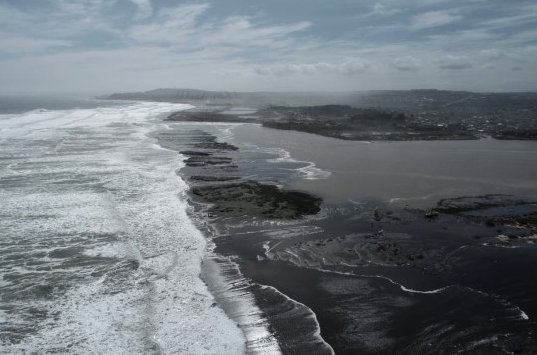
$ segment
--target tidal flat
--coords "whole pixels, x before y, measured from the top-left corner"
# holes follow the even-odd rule
[[[185,158],[202,157],[209,163],[188,165],[179,172],[190,184],[192,215],[213,245],[212,254],[204,264],[211,268],[218,264],[230,284],[213,289],[216,299],[237,320],[245,319],[245,312],[229,304],[236,286],[254,298],[284,353],[311,354],[311,344],[317,344],[318,353],[363,354],[451,354],[459,352],[490,354],[513,352],[528,354],[537,351],[536,326],[537,306],[532,278],[535,273],[536,207],[533,154],[537,147],[533,142],[499,141],[494,140],[405,142],[353,142],[299,132],[270,129],[257,124],[170,122],[170,126],[180,132],[181,150],[186,151]],[[307,201],[307,214],[292,209],[294,192],[299,192],[302,202]],[[211,286],[215,272],[204,272],[204,278]],[[220,164],[210,164],[212,157],[221,157]]]

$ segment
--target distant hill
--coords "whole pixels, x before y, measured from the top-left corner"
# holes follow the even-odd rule
[[[239,92],[217,91],[208,91],[193,89],[179,89],[163,88],[143,92],[125,93],[115,93],[108,96],[101,97],[102,99],[121,100],[136,100],[187,103],[192,103],[198,105],[201,103],[219,105],[244,105],[252,107],[260,107],[272,105],[294,106],[299,105],[342,104],[348,104],[352,102],[356,102],[363,92],[340,92],[336,93],[328,92]]]
[[[120,100],[149,100],[156,101],[177,102],[185,100],[207,101],[214,100],[232,100],[237,99],[239,95],[237,93],[229,92],[224,92],[208,91],[193,89],[173,89],[163,88],[143,92],[129,93],[115,93],[106,97],[107,99]]]
[[[443,111],[448,110],[455,112],[460,111],[507,108],[514,109],[536,109],[537,93],[476,93],[464,91],[452,91],[428,89],[416,90],[355,91],[347,92],[244,92],[210,91],[191,89],[162,88],[143,92],[127,93],[116,93],[100,98],[115,100],[133,100],[189,103],[199,106],[224,105],[253,107],[257,108],[276,105],[285,106],[346,105],[357,107],[376,107],[413,112],[424,110],[439,109]]]

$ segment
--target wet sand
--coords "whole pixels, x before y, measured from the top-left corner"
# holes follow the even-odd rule
[[[282,213],[265,214],[274,204],[271,198],[286,199],[286,185],[297,186],[296,172],[306,165],[297,161],[279,160],[256,149],[245,151],[235,138],[227,143],[215,138],[207,138],[207,133],[181,131],[181,150],[193,150],[215,156],[228,158],[221,164],[203,164],[187,166],[179,172],[191,181],[193,214],[214,244],[214,255],[210,260],[225,269],[230,283],[245,282],[243,292],[253,295],[283,353],[311,354],[311,343],[323,345],[322,338],[331,346],[324,345],[325,353],[331,353],[330,346],[338,354],[417,354],[452,354],[456,353],[491,354],[510,352],[529,354],[537,350],[537,304],[533,276],[537,270],[534,261],[536,250],[531,236],[534,231],[532,201],[522,205],[517,198],[499,197],[494,205],[487,196],[440,202],[437,215],[429,217],[430,209],[409,204],[401,206],[384,202],[378,198],[322,203],[320,210],[301,215]],[[250,181],[254,176],[264,183],[270,181],[270,198],[262,197],[264,186]],[[217,298],[225,310],[229,296],[227,289]],[[519,225],[513,225],[513,218],[506,218],[507,210],[518,219]],[[453,206],[456,201],[459,210],[446,210],[445,206]],[[231,259],[238,269],[226,267]],[[319,322],[322,339],[315,332]],[[302,327],[308,330],[299,335],[295,332]],[[238,149],[225,149],[229,143]],[[233,171],[222,168],[234,165]],[[284,185],[276,188],[274,182]]]

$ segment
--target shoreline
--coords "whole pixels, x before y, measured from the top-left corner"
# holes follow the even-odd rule
[[[430,117],[425,119],[412,113],[376,108],[362,108],[343,105],[299,106],[295,107],[283,106],[271,106],[255,109],[247,114],[234,113],[233,104],[222,106],[208,106],[196,107],[190,110],[173,113],[167,117],[165,121],[178,122],[248,123],[259,124],[267,128],[296,131],[349,141],[385,141],[389,142],[408,141],[459,141],[484,139],[507,140],[537,140],[537,127],[517,127],[502,128],[510,121],[492,123],[488,121],[472,124],[463,120],[457,119],[455,123],[445,123],[450,120],[437,118],[437,112],[433,112]],[[521,125],[527,125],[526,121],[522,121]]]
[[[315,148],[328,141],[298,132],[254,136],[259,146],[239,144],[246,134],[267,131],[246,129],[251,125],[162,124],[160,115],[152,114],[151,124],[161,130],[148,132],[147,122],[140,114],[153,106],[147,103],[134,108],[130,131],[125,123],[111,125],[105,110],[99,110],[100,117],[88,114],[84,138],[93,137],[88,150],[71,150],[80,141],[70,140],[70,145],[58,146],[56,141],[45,142],[44,149],[58,149],[37,165],[21,164],[14,172],[34,173],[38,190],[44,186],[79,194],[81,187],[97,200],[73,212],[71,195],[66,195],[65,204],[55,209],[75,222],[80,219],[82,232],[89,226],[107,226],[120,234],[102,234],[103,239],[87,238],[88,245],[76,246],[81,238],[56,237],[70,248],[57,247],[41,262],[52,264],[62,276],[65,268],[76,264],[85,269],[103,262],[101,252],[108,258],[102,266],[118,263],[109,275],[104,269],[94,274],[72,273],[73,277],[84,276],[114,297],[123,295],[117,290],[131,289],[130,280],[142,288],[153,286],[147,309],[168,346],[203,348],[203,341],[211,339],[212,344],[243,346],[244,332],[231,327],[230,314],[243,319],[242,328],[252,333],[251,353],[269,343],[273,353],[313,353],[310,347],[329,342],[338,354],[416,353],[431,354],[471,350],[494,354],[502,352],[531,353],[537,351],[537,304],[532,276],[537,272],[535,261],[537,201],[498,194],[461,194],[438,201],[433,210],[396,206],[377,199],[357,199],[352,203],[331,203],[305,198],[306,206],[321,208],[305,215],[300,202],[290,209],[286,200],[293,200],[287,190],[307,191],[305,168],[313,169],[318,161],[314,154],[298,155],[286,145],[272,145],[274,135]],[[244,199],[242,209],[223,204],[209,216],[210,201],[190,199],[185,184],[198,187],[217,186],[207,197],[222,200]],[[50,293],[65,283],[39,286],[37,297],[65,297],[63,292]],[[89,298],[72,306],[105,306],[110,304]],[[123,318],[129,324],[135,324],[149,336],[153,325]],[[66,182],[64,172],[77,168],[86,170]],[[334,150],[338,159],[351,151],[339,143]],[[104,135],[95,118],[118,135]],[[14,188],[27,181],[18,174],[10,182]],[[205,229],[206,249],[194,240]],[[56,321],[62,326],[70,324],[69,312]],[[177,326],[186,330],[183,337],[172,337]],[[100,247],[112,240],[116,242],[110,252]],[[93,206],[107,214],[93,214],[85,208]],[[177,288],[165,287],[169,282],[185,288],[179,296]],[[206,288],[200,279],[199,270],[206,273]],[[334,164],[318,164],[335,173]],[[53,117],[46,125],[56,127],[59,121]],[[83,160],[88,151],[99,159]],[[75,157],[89,166],[69,163]],[[427,329],[449,329],[445,332],[427,333]],[[336,187],[348,193],[348,182]],[[59,155],[58,165],[45,164]],[[213,303],[219,288],[221,303]],[[248,197],[247,188],[261,199]],[[389,184],[401,181],[389,175]],[[128,254],[121,254],[124,239]],[[106,150],[100,150],[99,141],[105,142]],[[50,167],[53,175],[40,174]],[[223,309],[214,307],[233,300]],[[184,312],[179,324],[176,311]],[[59,196],[52,193],[43,203]],[[504,161],[521,154],[505,155]],[[237,337],[219,337],[233,332]],[[14,197],[13,204],[26,201]],[[414,142],[417,148],[430,145]],[[173,276],[162,277],[173,269]],[[67,118],[79,122],[79,116]],[[43,216],[49,222],[48,209]],[[158,309],[159,319],[151,309]],[[211,331],[211,321],[218,330]],[[331,175],[325,182],[334,183]],[[522,171],[531,175],[530,167]],[[342,160],[345,170],[349,162]],[[112,164],[92,164],[104,161]]]
[[[246,188],[255,194],[256,184],[249,182],[254,175],[263,183],[286,185],[294,180],[301,165],[275,159],[276,149],[259,153],[242,151],[240,147],[207,136],[208,132],[218,130],[215,126],[191,125],[197,128],[189,133],[183,130],[190,125],[180,124],[184,144],[181,149],[187,152],[184,159],[204,157],[193,164],[187,165],[179,172],[191,187],[189,195],[192,216],[205,230],[206,236],[213,244],[204,264],[202,278],[210,285],[228,314],[235,316],[246,330],[248,321],[240,297],[245,297],[267,317],[261,334],[270,334],[284,353],[286,348],[306,354],[305,345],[313,341],[305,341],[292,330],[302,323],[310,340],[319,336],[339,354],[352,354],[359,351],[365,354],[378,354],[373,345],[375,340],[384,339],[381,348],[388,352],[398,348],[405,355],[410,345],[403,339],[412,338],[420,342],[418,325],[406,324],[404,313],[414,312],[433,324],[446,316],[436,305],[447,295],[457,301],[467,298],[484,303],[476,309],[478,313],[491,311],[509,314],[512,320],[506,319],[501,327],[508,327],[517,334],[523,334],[527,322],[532,322],[537,310],[514,294],[490,297],[483,295],[496,287],[494,280],[486,279],[480,284],[474,285],[460,278],[467,270],[461,270],[455,259],[437,263],[449,254],[473,262],[483,262],[489,254],[504,258],[515,250],[525,261],[531,254],[532,238],[499,239],[495,231],[501,227],[505,233],[516,232],[501,219],[494,221],[496,230],[487,225],[489,217],[468,217],[458,212],[468,212],[464,204],[475,203],[475,196],[456,200],[459,210],[441,208],[453,205],[451,201],[439,201],[440,217],[426,218],[427,210],[397,207],[375,201],[341,205],[323,204],[319,214],[304,218],[285,218],[288,214],[277,214],[261,219],[267,201],[262,202],[259,210],[247,208],[248,202],[257,207],[258,200],[243,201],[241,207],[226,204],[230,201],[244,198]],[[380,333],[362,327],[368,324],[382,324],[391,318],[398,319],[399,328],[392,324]],[[286,300],[257,285],[265,285],[296,301],[286,307]],[[503,200],[487,207],[508,209],[519,202]],[[487,344],[488,349],[514,349],[508,342],[494,345]],[[476,249],[484,254],[478,258],[469,258],[463,251]],[[274,180],[265,178],[265,168],[270,176],[280,169],[285,174]],[[211,278],[218,274],[227,276],[227,287]],[[458,282],[465,287],[475,287],[476,292],[448,286]],[[448,346],[449,342],[464,341],[453,334],[453,339],[441,339],[443,346]],[[300,302],[312,312],[310,317],[296,308]],[[363,311],[363,306],[375,312],[361,318],[354,318]],[[429,232],[438,235],[438,243],[429,239]],[[388,329],[399,336],[386,339]],[[413,304],[419,304],[430,312],[425,314]],[[482,330],[487,334],[494,334],[495,327]],[[238,289],[231,289],[229,285],[238,285],[242,296],[237,296]],[[456,313],[452,319],[463,319],[463,313]],[[360,332],[348,332],[349,327],[357,327]],[[395,305],[387,300],[392,298],[400,301]],[[478,337],[478,333],[471,333],[467,336]],[[293,170],[283,168],[290,163]],[[358,296],[360,302],[350,302]],[[299,344],[293,342],[293,338],[300,339]],[[367,292],[376,296],[368,299]],[[521,311],[528,319],[520,318]],[[244,278],[252,280],[245,285]],[[205,191],[196,196],[195,191]]]
[[[231,158],[221,159],[219,163],[213,165],[210,161],[215,154],[222,155],[225,151],[232,154],[238,150],[227,143],[212,142],[212,144],[189,142],[198,151],[189,150],[185,156],[187,162],[188,156],[207,157],[203,164],[187,164],[180,172],[185,181],[190,181],[189,201],[192,208],[190,212],[193,220],[198,221],[198,227],[213,246],[203,261],[201,277],[206,283],[221,307],[243,330],[247,339],[247,354],[279,354],[291,351],[305,353],[326,348],[326,354],[333,354],[333,350],[320,337],[319,325],[315,320],[315,315],[305,306],[275,291],[269,291],[263,286],[250,281],[242,275],[240,264],[233,261],[232,255],[216,251],[218,242],[223,236],[217,231],[222,226],[215,219],[266,218],[270,220],[293,219],[301,218],[303,214],[317,213],[320,200],[301,192],[287,191],[273,185],[246,180],[237,175],[237,170],[221,169],[230,165]],[[308,331],[299,339],[290,340],[280,328],[285,327],[289,321],[294,324],[302,324],[302,328]],[[285,313],[284,309],[290,307],[295,309],[286,323],[275,324],[275,318]],[[202,171],[208,168],[215,176]],[[267,297],[274,301],[263,304]],[[277,308],[269,312],[269,308],[276,304]],[[199,135],[204,142],[207,137]],[[229,201],[234,201],[233,205],[229,205]],[[273,315],[267,318],[267,312]],[[282,308],[277,306],[286,303]],[[258,307],[260,311],[253,311]],[[248,217],[244,216],[247,210]]]
[[[182,197],[188,186],[174,171],[184,165],[176,151],[158,146],[153,133],[167,130],[160,117],[165,113],[185,106],[157,103],[145,103],[119,106],[28,112],[2,122],[2,155],[5,168],[2,172],[2,205],[3,257],[0,261],[3,276],[2,287],[2,350],[12,354],[33,353],[95,353],[140,354],[156,352],[235,355],[244,352],[243,334],[220,308],[210,308],[214,299],[199,277],[201,257],[205,251],[205,238],[194,226],[186,211],[188,204]]]

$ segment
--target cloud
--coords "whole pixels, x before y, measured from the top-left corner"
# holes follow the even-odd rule
[[[526,45],[532,43],[530,44],[534,44],[537,37],[537,29],[533,28],[528,30],[520,31],[514,34],[509,37],[508,41],[510,41],[513,43]],[[536,18],[536,22],[537,24],[537,20]]]
[[[175,55],[168,50],[152,46],[107,50],[95,50],[75,51],[52,53],[7,60],[3,60],[0,66],[0,75],[10,86],[10,90],[22,90],[30,86],[32,91],[41,91],[45,92],[77,90],[99,90],[124,91],[133,88],[139,90],[165,86],[190,85],[196,86],[196,77],[200,86],[210,83],[210,77],[214,82],[213,61],[200,58],[197,54]],[[219,65],[226,68],[234,64],[223,59]],[[23,67],[25,72],[20,72]]]
[[[334,74],[350,76],[362,73],[368,70],[371,66],[366,62],[359,58],[348,58],[338,64],[334,64],[325,62],[298,64],[286,64],[263,67],[259,67],[254,70],[256,74],[264,76],[282,76],[305,75]]]
[[[69,0],[52,0],[51,2],[53,3],[62,15],[79,16],[83,16],[85,15],[99,13],[101,9],[106,6],[106,0],[79,0],[75,1]],[[113,0],[108,2],[111,3],[116,2]]]
[[[446,55],[437,59],[437,63],[439,68],[443,69],[456,70],[460,70],[472,68],[472,64],[469,58],[465,56]]]
[[[0,4],[0,32],[11,33],[13,38],[23,37],[38,38],[47,38],[51,40],[72,40],[76,37],[80,36],[88,38],[97,33],[108,33],[114,36],[118,34],[117,21],[111,21],[111,17],[117,20],[117,15],[112,10],[119,0],[80,0],[76,1],[68,0],[52,0],[45,2],[39,2],[40,6],[32,6],[28,5],[23,8],[17,8],[13,6]]]
[[[397,8],[388,6],[383,4],[377,3],[372,7],[372,11],[367,15],[391,16],[397,14],[401,12],[401,10]]]
[[[219,24],[209,33],[204,34],[200,39],[203,43],[211,45],[223,45],[258,46],[277,46],[280,41],[289,45],[289,36],[294,33],[302,31],[311,26],[311,22],[301,22],[289,24],[272,25],[264,26],[254,25],[249,17],[233,17],[227,18]]]
[[[180,42],[190,35],[195,33],[197,19],[209,8],[209,4],[188,4],[170,8],[165,8],[160,10],[155,20],[149,24],[139,25],[133,26],[129,31],[129,36],[136,41],[140,43],[159,43],[163,44],[176,43]]]
[[[0,23],[1,27],[13,30],[17,30],[24,29],[24,25],[33,19],[33,17],[23,12],[18,10],[12,6],[5,4],[0,4],[0,19],[2,19]]]
[[[337,71],[342,73],[343,74],[353,75],[357,74],[362,73],[369,69],[370,67],[369,63],[366,62],[359,58],[351,58],[347,59],[337,67]]]
[[[130,38],[141,44],[168,45],[180,46],[180,51],[191,50],[198,50],[210,46],[214,48],[228,46],[245,49],[252,46],[265,47],[279,47],[288,46],[292,41],[292,34],[306,29],[311,26],[311,22],[300,22],[287,24],[265,25],[258,25],[253,23],[253,18],[248,16],[232,16],[219,19],[212,19],[203,21],[199,20],[210,8],[210,4],[188,4],[170,8],[163,9],[159,11],[155,21],[149,24],[135,25],[130,29]]]
[[[498,60],[507,56],[505,52],[501,50],[497,49],[485,49],[487,50],[483,50],[479,53],[482,58],[488,60]]]
[[[529,5],[521,6],[517,8],[510,8],[508,12],[510,15],[487,20],[480,23],[480,26],[483,26],[496,29],[500,29],[506,27],[519,26],[528,23],[535,22],[537,19],[537,4],[531,4]]]
[[[451,11],[430,11],[432,12],[427,12],[416,15],[412,18],[411,27],[415,30],[420,30],[432,28],[442,26],[456,22],[460,21],[463,17],[460,15],[455,14]]]
[[[51,48],[64,47],[68,47],[72,46],[72,42],[64,40],[57,40],[43,39],[24,37],[17,37],[1,38],[4,36],[0,36],[0,52],[8,53],[12,54],[35,53],[43,51]]]
[[[405,56],[407,57],[402,57],[394,59],[391,63],[391,66],[396,69],[402,71],[413,71],[418,70],[421,66],[421,61],[415,58],[410,56]]]
[[[237,6],[213,0],[166,1],[140,0],[86,0],[0,1],[0,69],[4,90],[10,90],[15,86],[33,89],[40,85],[45,90],[60,83],[53,78],[62,76],[64,88],[86,85],[83,79],[92,80],[94,87],[136,86],[144,88],[169,85],[187,85],[200,86],[233,90],[253,89],[266,83],[263,89],[290,86],[300,89],[338,88],[340,84],[348,88],[389,87],[408,88],[437,86],[486,90],[503,80],[535,81],[537,70],[535,63],[537,30],[537,5],[530,0],[519,0],[516,4],[502,0],[390,0],[344,1],[324,13],[320,3],[303,0],[302,12],[287,10],[284,20],[275,2],[257,2],[251,6]],[[495,77],[482,78],[482,68],[495,68]],[[243,73],[230,75],[224,80],[217,80],[219,73]],[[523,71],[513,72],[512,67],[520,64]],[[463,70],[464,75],[453,75],[453,70]]]
[[[475,47],[491,41],[497,42],[500,38],[502,34],[493,33],[489,31],[482,29],[476,28],[478,29],[466,30],[460,30],[451,32],[447,34],[437,34],[428,36],[427,38],[433,41],[444,44],[448,43],[457,47],[459,47],[464,44],[468,44],[471,43]]]
[[[133,4],[137,6],[137,10],[136,19],[144,19],[151,16],[153,12],[153,8],[151,2],[151,0],[130,0]]]

